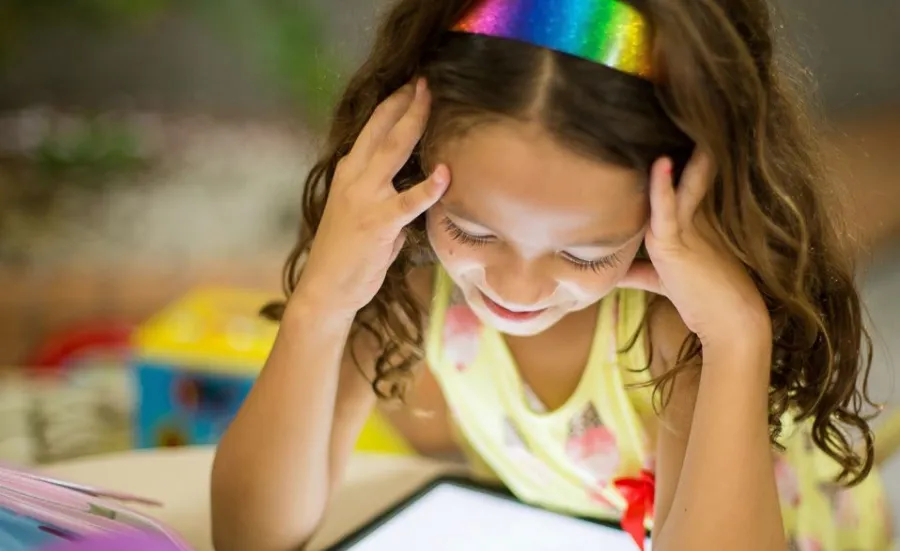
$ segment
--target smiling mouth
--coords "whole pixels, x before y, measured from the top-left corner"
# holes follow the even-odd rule
[[[528,321],[536,318],[546,312],[546,308],[542,309],[525,311],[516,311],[510,310],[500,305],[491,299],[482,292],[480,292],[482,300],[487,308],[495,315],[503,319],[516,322]]]

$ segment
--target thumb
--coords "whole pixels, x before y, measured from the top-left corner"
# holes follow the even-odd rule
[[[617,287],[647,291],[655,294],[664,295],[660,278],[656,270],[650,261],[642,260],[636,260],[622,279],[617,283]]]

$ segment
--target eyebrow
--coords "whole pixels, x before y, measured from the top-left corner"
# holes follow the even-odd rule
[[[639,231],[629,235],[623,234],[599,238],[588,242],[569,245],[565,249],[580,248],[613,248],[621,246],[627,243],[636,237],[643,229],[642,227]],[[460,205],[456,204],[449,204],[442,201],[441,204],[447,212],[451,216],[482,227],[489,230],[493,233],[497,233],[490,226],[480,222]]]

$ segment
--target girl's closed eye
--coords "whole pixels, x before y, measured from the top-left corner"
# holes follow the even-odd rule
[[[487,244],[495,237],[491,235],[479,235],[473,234],[464,230],[447,217],[443,217],[442,224],[445,230],[453,239],[463,244],[473,246],[479,246]]]
[[[475,247],[483,246],[492,242],[496,239],[495,236],[488,234],[474,234],[464,230],[447,217],[444,217],[442,223],[445,230],[449,234],[451,238],[463,244]],[[593,260],[587,260],[576,256],[570,253],[564,252],[559,255],[569,263],[573,265],[580,270],[591,270],[597,272],[614,267],[620,262],[619,252]]]
[[[592,260],[587,260],[576,257],[568,253],[562,253],[562,256],[569,262],[581,270],[590,270],[598,273],[605,269],[613,268],[620,263],[620,256],[618,252],[604,257]]]

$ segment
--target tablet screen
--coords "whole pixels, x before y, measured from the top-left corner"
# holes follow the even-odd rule
[[[583,550],[636,551],[637,547],[629,535],[617,529],[535,508],[510,499],[475,489],[444,482],[435,486],[359,541],[345,548],[354,551],[393,551],[411,549],[427,549],[431,551],[456,551],[462,549],[477,549],[485,551],[578,551]],[[650,548],[648,539],[646,549]]]

